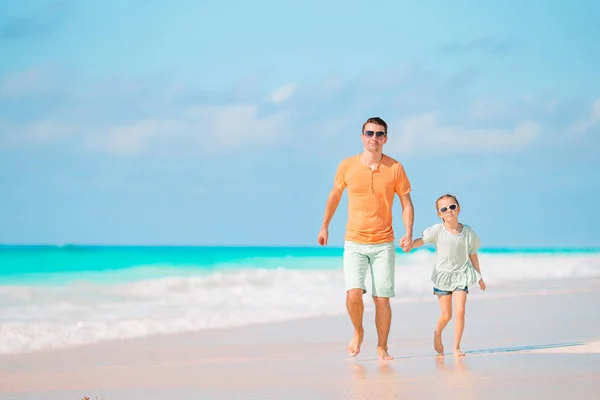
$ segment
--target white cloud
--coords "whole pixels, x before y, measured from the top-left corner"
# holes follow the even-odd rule
[[[162,150],[173,149],[196,151],[205,154],[215,154],[262,145],[275,145],[285,137],[287,116],[283,113],[261,116],[257,105],[213,106],[200,105],[188,108],[181,117],[170,119],[147,119],[111,128],[105,133],[99,133],[89,136],[86,141],[89,148],[111,153],[124,154],[141,153],[158,149]]]
[[[590,115],[586,118],[576,122],[569,127],[569,130],[577,134],[583,134],[587,133],[590,129],[600,123],[600,98],[593,103],[592,108]]]
[[[13,149],[25,146],[34,146],[41,145],[68,137],[72,135],[77,131],[76,127],[72,125],[59,123],[47,120],[43,120],[27,124],[17,124],[5,119],[0,119],[0,149]]]
[[[540,126],[536,123],[528,121],[521,122],[514,129],[482,128],[474,128],[458,126],[445,126],[440,124],[435,113],[428,113],[409,117],[396,122],[390,126],[395,126],[394,131],[398,132],[398,135],[390,134],[388,145],[398,152],[404,154],[425,154],[433,152],[460,152],[464,153],[475,152],[493,152],[512,151],[527,147],[533,143],[540,133]]]
[[[89,148],[103,151],[122,154],[143,152],[147,147],[150,141],[158,136],[162,136],[167,135],[177,129],[179,123],[175,121],[147,119],[116,127],[110,129],[105,133],[91,135],[86,138],[86,142]]]
[[[187,121],[188,135],[193,135],[203,151],[207,153],[213,153],[263,145],[274,145],[280,142],[286,135],[288,131],[287,125],[288,115],[282,112],[268,115],[260,115],[259,107],[255,105],[236,105],[234,106],[199,106],[189,109],[187,114],[191,118]]]
[[[497,99],[490,95],[471,103],[471,97],[463,94],[452,76],[446,80],[415,67],[401,66],[349,80],[333,77],[311,87],[298,88],[297,83],[287,83],[264,97],[257,88],[239,95],[238,90],[214,93],[160,79],[156,80],[107,79],[98,84],[65,85],[63,81],[45,83],[48,88],[56,88],[57,102],[31,118],[45,122],[13,128],[10,134],[0,132],[0,139],[26,148],[28,139],[35,143],[59,139],[75,129],[60,122],[71,122],[76,115],[78,127],[77,143],[83,143],[88,150],[117,154],[145,154],[194,152],[201,154],[222,154],[254,148],[269,149],[285,141],[293,152],[302,144],[292,142],[295,133],[317,138],[323,150],[330,149],[339,138],[358,133],[364,119],[373,115],[380,115],[389,122],[391,131],[388,147],[395,147],[401,152],[428,154],[432,151],[462,152],[477,151],[512,151],[531,145],[540,133],[540,126],[532,121],[546,121],[555,103],[543,103],[544,99],[511,97]],[[45,86],[33,70],[3,82],[4,94],[30,93]],[[524,121],[508,128],[505,121]],[[594,112],[584,129],[597,120]],[[43,121],[47,115],[52,115],[53,121]],[[453,124],[447,124],[446,117],[452,117]],[[290,103],[292,97],[302,101]],[[393,114],[402,118],[394,122]],[[9,135],[20,135],[18,141]],[[272,103],[262,108],[265,100]],[[379,89],[365,91],[365,87]],[[29,104],[19,104],[25,109]]]
[[[297,86],[295,83],[290,83],[277,89],[270,94],[269,99],[274,103],[282,103],[286,101],[296,92]]]
[[[28,140],[41,144],[55,141],[69,136],[75,133],[77,129],[72,125],[57,123],[53,121],[39,121],[28,126],[24,133]]]

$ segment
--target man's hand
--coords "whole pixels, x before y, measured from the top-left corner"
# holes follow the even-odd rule
[[[324,228],[323,228],[319,231],[318,238],[318,243],[322,246],[327,245],[328,239],[328,230]]]
[[[409,252],[413,249],[412,243],[408,245],[402,243],[404,242],[400,241],[399,242],[400,246],[404,252],[408,253]]]
[[[408,233],[407,233],[400,239],[399,243],[404,252],[408,253],[411,250],[412,246],[412,235]]]

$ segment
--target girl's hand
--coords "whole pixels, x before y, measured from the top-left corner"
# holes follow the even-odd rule
[[[485,291],[486,289],[486,285],[483,279],[481,278],[479,281],[479,285],[481,289]]]

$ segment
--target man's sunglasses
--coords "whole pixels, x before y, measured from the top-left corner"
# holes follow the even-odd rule
[[[457,205],[455,204],[453,204],[446,207],[441,207],[439,210],[439,212],[444,213],[448,211],[448,209],[453,211],[457,209]]]
[[[376,132],[368,130],[370,131],[365,131],[363,134],[367,137],[373,137],[374,134],[377,138],[382,138],[386,136],[386,132],[380,131],[379,131]]]

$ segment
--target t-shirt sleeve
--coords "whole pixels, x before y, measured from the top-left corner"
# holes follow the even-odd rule
[[[439,231],[440,225],[438,224],[425,229],[422,233],[421,238],[424,244],[425,243],[429,243],[436,244]]]
[[[468,230],[470,230],[469,252],[469,254],[473,254],[478,251],[481,245],[481,242],[478,236],[472,228]]]
[[[340,190],[344,190],[345,189],[347,185],[346,178],[346,171],[345,164],[346,163],[342,162],[338,165],[336,172],[334,180],[334,186]]]
[[[395,191],[399,196],[403,196],[411,192],[411,187],[410,182],[404,168],[400,162],[397,165],[396,178]]]

